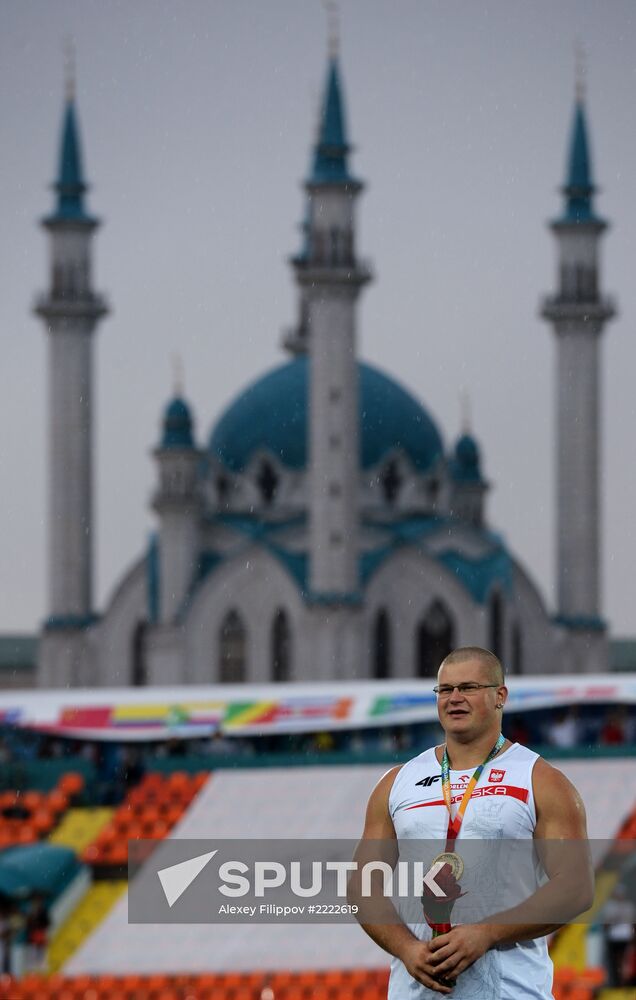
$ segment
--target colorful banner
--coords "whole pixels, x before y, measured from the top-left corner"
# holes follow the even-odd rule
[[[229,735],[272,734],[397,725],[437,720],[436,699],[429,681],[386,681],[378,682],[225,686],[46,691],[11,691],[0,693],[0,725],[20,726],[69,737],[124,741],[198,737],[219,731]],[[636,704],[636,674],[616,676],[511,678],[506,713],[580,704]]]

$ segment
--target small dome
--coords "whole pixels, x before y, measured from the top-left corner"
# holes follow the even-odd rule
[[[266,449],[284,465],[293,469],[304,469],[307,464],[307,427],[309,363],[307,357],[300,357],[271,371],[250,385],[221,416],[211,434],[209,449],[226,467],[235,472],[243,470],[254,453]],[[424,472],[430,469],[443,451],[442,441],[437,427],[425,409],[410,393],[381,371],[367,364],[359,363],[360,462],[363,468],[373,467],[391,450],[399,448],[404,450],[418,471]]]
[[[471,481],[481,481],[479,446],[474,438],[468,434],[463,434],[458,440],[455,446],[453,459],[451,463],[451,469],[453,476],[456,480]]]
[[[166,407],[163,419],[163,431],[161,443],[161,448],[194,448],[193,437],[193,423],[191,413],[187,404],[183,399],[176,397]]]

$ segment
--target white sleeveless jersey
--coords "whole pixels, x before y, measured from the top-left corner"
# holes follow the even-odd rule
[[[486,765],[469,801],[457,841],[457,852],[461,853],[461,839],[531,839],[536,825],[536,815],[532,785],[532,771],[538,755],[515,742]],[[553,968],[548,952],[546,937],[493,948],[459,976],[451,996],[455,1000],[553,1000],[552,988]],[[395,778],[389,798],[389,809],[398,841],[413,839],[440,841],[440,852],[444,850],[448,823],[448,812],[442,793],[441,766],[432,747],[403,765]],[[411,978],[402,962],[393,957],[389,983],[388,1000],[439,1000],[440,994],[425,987]],[[454,816],[474,768],[450,771],[450,776]],[[431,931],[422,915],[422,923],[407,925],[420,940],[430,939]]]

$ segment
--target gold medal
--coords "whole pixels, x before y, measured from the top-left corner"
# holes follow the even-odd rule
[[[452,874],[456,880],[461,879],[464,871],[464,862],[460,855],[455,852],[444,852],[435,857],[433,864],[439,862],[450,865]]]

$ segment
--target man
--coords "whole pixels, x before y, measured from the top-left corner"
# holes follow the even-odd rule
[[[569,921],[592,905],[593,876],[587,848],[585,813],[580,796],[565,776],[527,748],[502,737],[502,712],[507,696],[502,666],[495,654],[478,647],[463,647],[450,653],[440,666],[437,688],[438,714],[447,742],[386,773],[371,794],[357,859],[368,858],[373,843],[382,842],[392,865],[397,861],[398,843],[412,838],[441,841],[439,851],[461,866],[461,839],[480,837],[500,841],[535,838],[548,881],[534,887],[527,902],[488,917],[488,922],[455,926],[432,939],[428,926],[403,923],[390,900],[381,900],[379,909],[388,919],[368,921],[361,906],[361,925],[373,940],[392,955],[388,1000],[421,1000],[451,993],[459,1000],[550,1000],[552,971],[545,936],[565,921],[554,916],[567,900]],[[359,877],[354,876],[349,894],[352,901],[361,901]],[[554,842],[567,843],[567,850],[559,851]],[[498,888],[495,875],[490,885]]]

